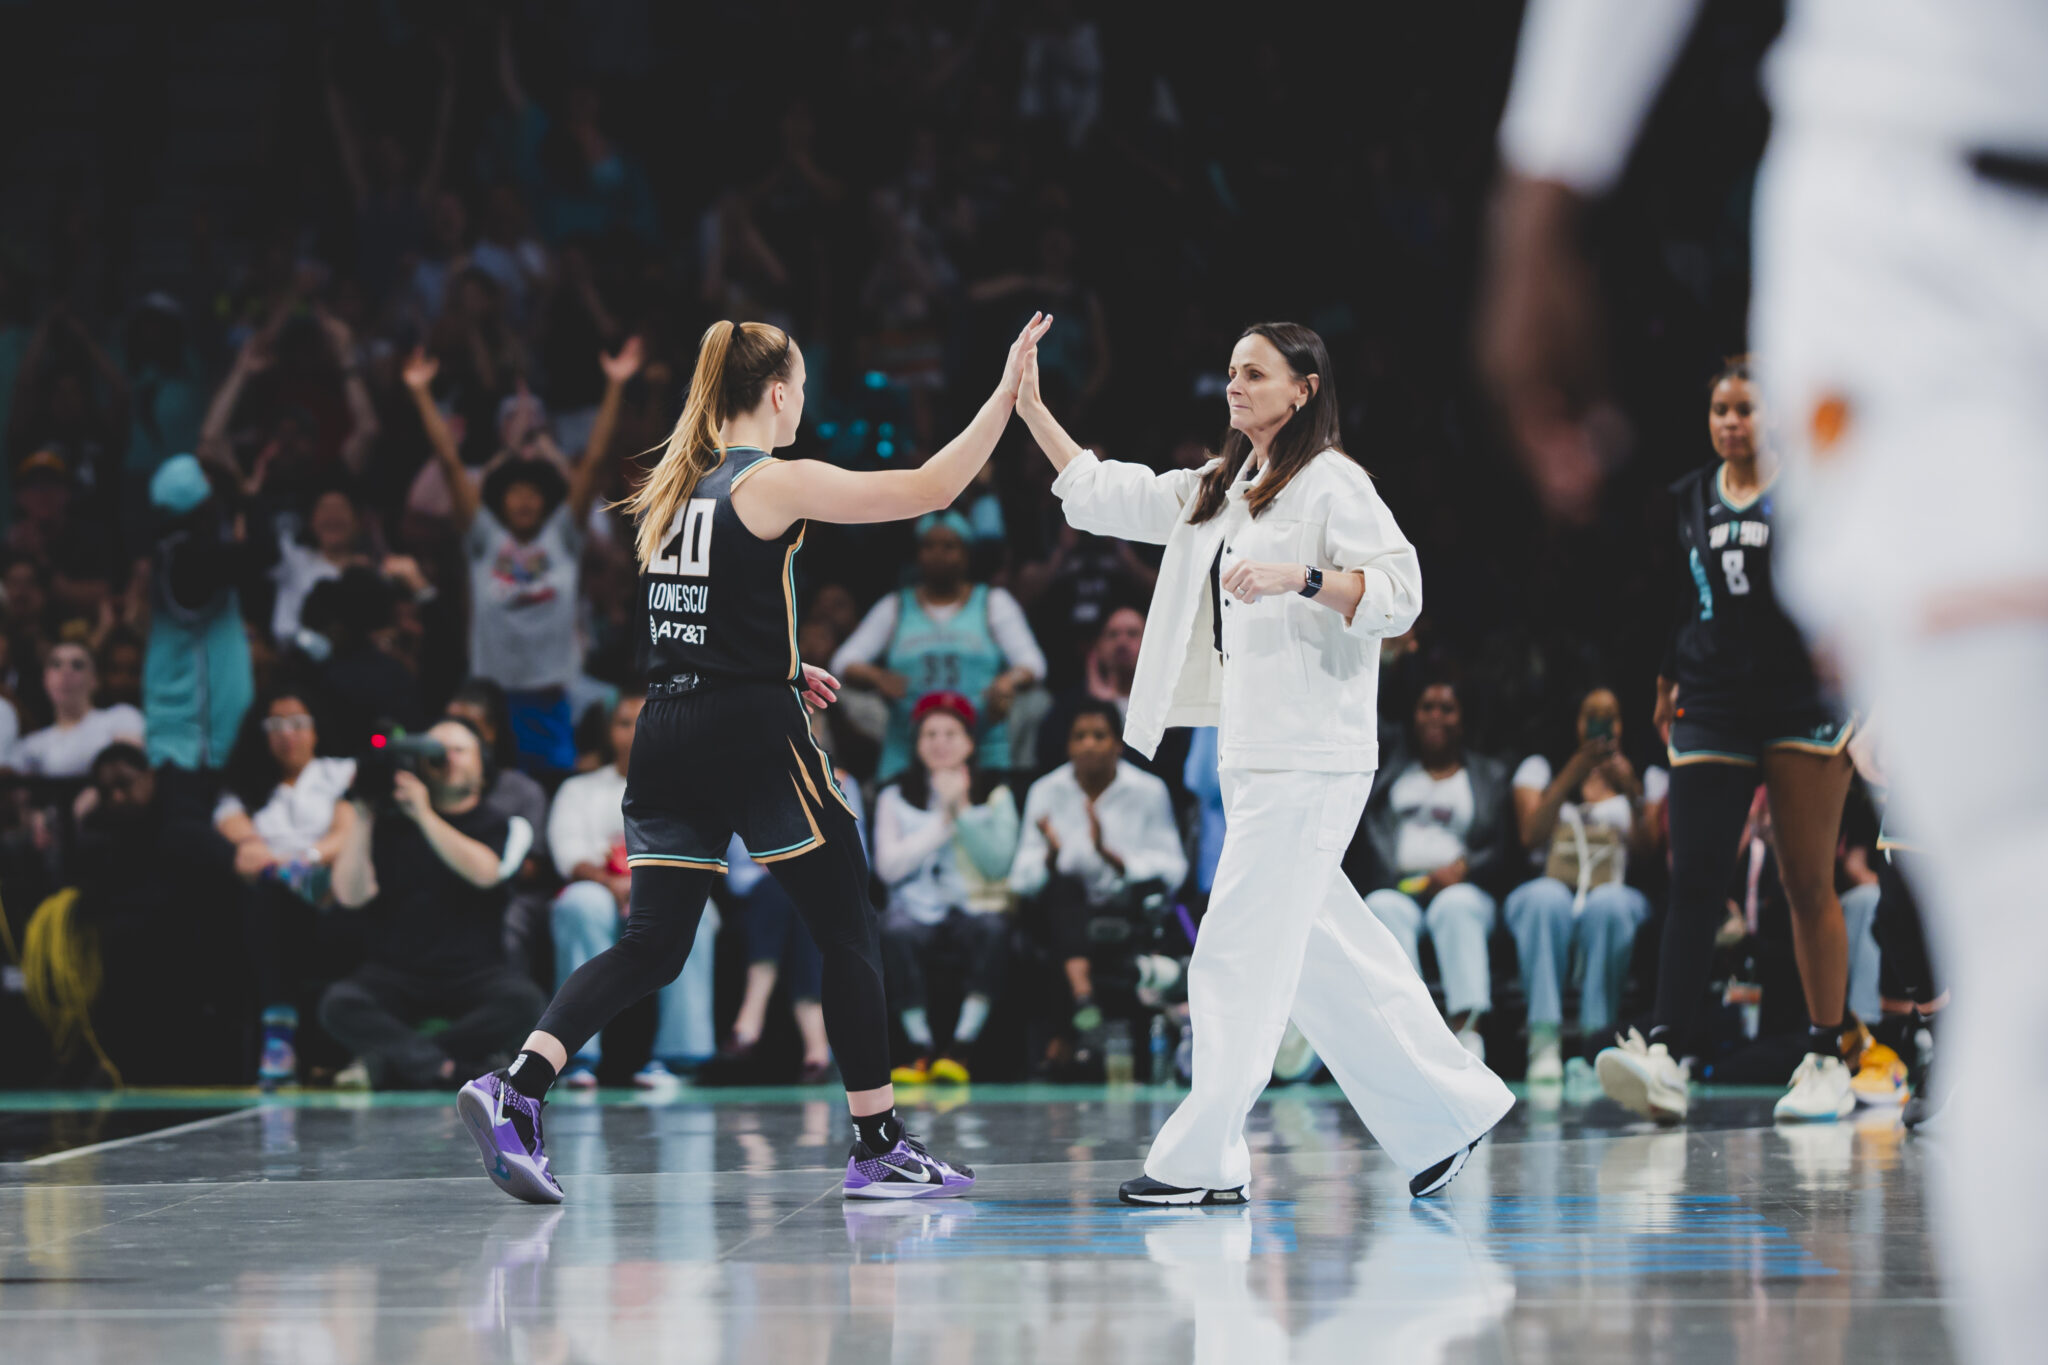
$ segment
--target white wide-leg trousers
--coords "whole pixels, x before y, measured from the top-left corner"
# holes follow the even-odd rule
[[[1370,791],[1371,774],[1225,770],[1220,775],[1228,828],[1207,914],[1201,926],[1188,975],[1195,1048],[1192,1088],[1149,1149],[1145,1173],[1179,1187],[1230,1188],[1247,1184],[1252,1170],[1243,1125],[1266,1083],[1290,1013],[1394,1164],[1412,1176],[1450,1155],[1491,1129],[1514,1104],[1507,1087],[1456,1041],[1394,937],[1368,909],[1339,866]]]

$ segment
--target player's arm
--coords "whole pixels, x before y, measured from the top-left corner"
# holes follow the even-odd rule
[[[947,508],[960,496],[990,456],[1013,410],[1024,363],[1053,320],[1036,312],[1013,344],[999,385],[962,433],[915,470],[851,472],[821,461],[773,462],[746,480],[733,494],[733,509],[752,533],[768,540],[780,535],[798,520],[809,519],[842,524],[871,523],[906,519]]]
[[[1599,307],[1591,269],[1578,242],[1584,205],[1604,195],[1620,175],[1639,128],[1698,14],[1700,0],[1531,0],[1523,18],[1515,74],[1499,135],[1503,172],[1492,213],[1478,329],[1480,363],[1545,508],[1573,520],[1589,517],[1607,462],[1602,423],[1587,420],[1598,412],[1602,387]]]

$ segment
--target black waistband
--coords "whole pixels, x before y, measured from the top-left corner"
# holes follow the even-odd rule
[[[671,697],[726,688],[750,685],[765,686],[788,686],[787,681],[697,673],[682,673],[647,684],[646,693],[648,698]]]

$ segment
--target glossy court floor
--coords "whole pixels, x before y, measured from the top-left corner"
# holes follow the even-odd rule
[[[557,1209],[517,1205],[488,1185],[449,1105],[436,1096],[0,1096],[0,1361],[21,1362],[286,1362],[324,1365],[492,1362],[1147,1362],[1784,1361],[1811,1365],[1950,1360],[1921,1194],[1939,1143],[1905,1138],[1891,1115],[1807,1128],[1772,1128],[1766,1092],[1703,1093],[1689,1129],[1657,1132],[1602,1101],[1579,1107],[1525,1099],[1443,1198],[1417,1204],[1334,1090],[1271,1091],[1254,1115],[1255,1202],[1245,1210],[1130,1210],[1112,1202],[1177,1091],[982,1087],[905,1106],[935,1148],[978,1167],[976,1194],[954,1202],[852,1206],[838,1196],[846,1135],[840,1102],[826,1091],[677,1092],[657,1103],[624,1093],[550,1106],[548,1138],[570,1198]]]

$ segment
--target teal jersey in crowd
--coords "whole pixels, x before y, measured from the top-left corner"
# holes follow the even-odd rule
[[[900,590],[897,625],[883,661],[886,667],[909,680],[905,698],[892,703],[878,777],[885,782],[907,767],[912,755],[910,715],[917,701],[931,692],[952,691],[966,696],[980,712],[985,709],[988,690],[1005,668],[1005,657],[989,628],[989,588],[977,584],[961,609],[944,624],[935,620],[921,607],[914,589]],[[977,735],[976,767],[1001,771],[1010,766],[1007,724],[988,724],[984,719]]]

